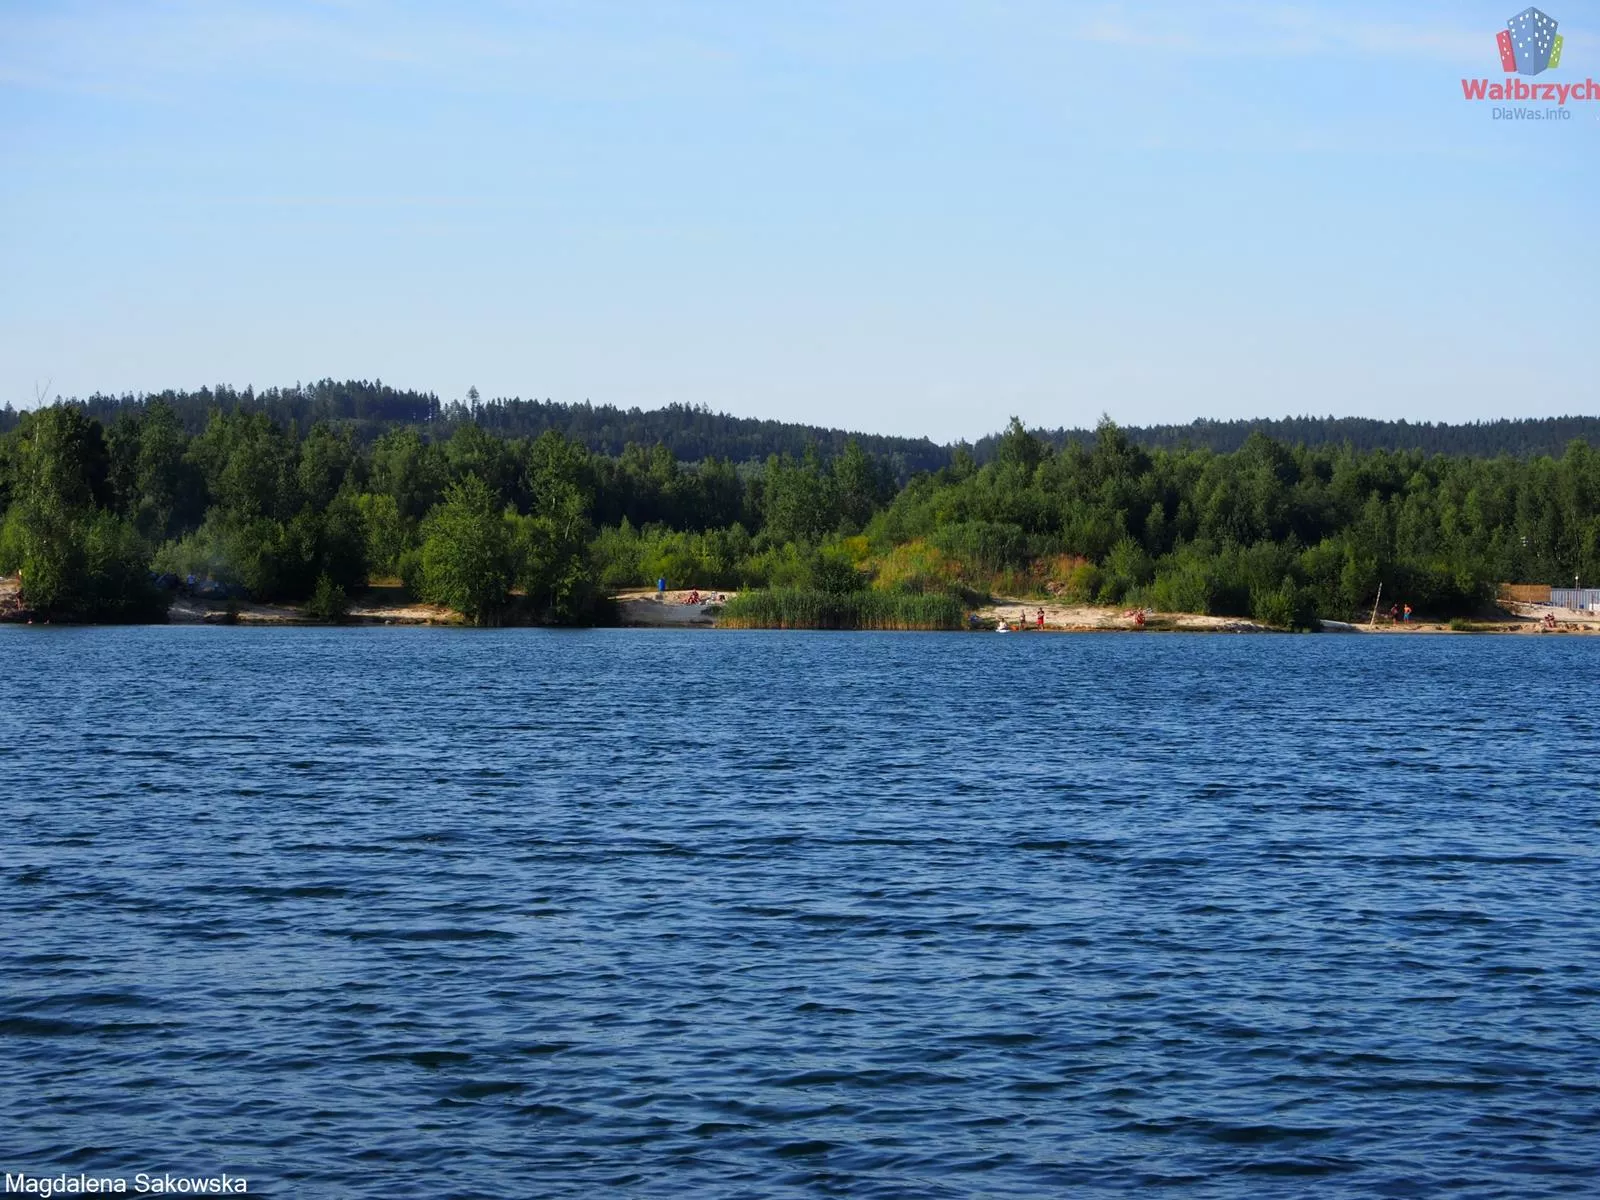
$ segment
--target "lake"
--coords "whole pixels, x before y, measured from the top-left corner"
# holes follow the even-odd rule
[[[1122,1194],[1166,1184],[1196,1196],[1592,1196],[1600,1173],[1600,731],[1588,691],[1600,642],[1579,638],[881,634],[170,627],[99,629],[0,627],[0,1054],[0,1167],[37,1175],[242,1174],[255,1194],[283,1196],[1013,1196]]]

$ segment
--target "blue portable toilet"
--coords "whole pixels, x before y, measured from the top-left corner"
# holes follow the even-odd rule
[[[659,577],[657,583],[657,587],[658,593],[664,594],[666,590],[666,581],[665,577]]]

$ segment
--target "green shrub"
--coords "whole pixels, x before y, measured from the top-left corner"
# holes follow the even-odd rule
[[[1082,562],[1069,573],[1058,593],[1058,598],[1065,602],[1085,604],[1093,601],[1099,593],[1103,582],[1103,574],[1099,567],[1089,562]]]
[[[1154,565],[1141,545],[1130,538],[1123,538],[1115,545],[1103,564],[1099,595],[1102,602],[1115,604],[1131,599],[1135,590],[1149,583],[1153,577]]]
[[[319,576],[311,598],[304,607],[305,614],[314,619],[332,623],[342,623],[348,616],[350,605],[345,589],[336,583],[326,572]]]
[[[396,562],[396,571],[406,592],[412,599],[424,599],[423,563],[421,547],[413,547],[401,553]]]
[[[789,542],[779,545],[773,545],[757,554],[750,555],[740,563],[738,586],[743,589],[766,587],[803,589],[810,583],[810,562],[795,543]]]
[[[1210,612],[1215,584],[1207,563],[1196,557],[1185,556],[1167,560],[1157,568],[1154,582],[1151,589],[1151,597],[1154,607],[1161,611],[1204,614]]]
[[[866,575],[855,568],[848,553],[841,548],[830,547],[817,551],[811,561],[808,581],[811,589],[831,595],[843,596],[860,591],[866,587],[868,582]]]
[[[625,520],[619,525],[599,530],[590,546],[595,582],[604,589],[651,588],[658,578],[667,578],[670,587],[730,588],[765,583],[776,559],[784,557],[782,549],[772,553],[765,563],[751,561],[752,538],[740,524],[701,532],[670,529],[660,524],[636,529]],[[804,561],[796,558],[796,569],[803,572]]]
[[[251,518],[231,517],[214,508],[201,527],[183,538],[163,544],[154,556],[154,570],[186,578],[191,575],[242,587],[259,601],[301,601],[310,597],[323,573],[345,589],[359,585],[365,577],[366,545],[358,504],[337,499],[324,514],[305,509],[285,523],[263,515]]]
[[[916,594],[932,592],[941,593],[952,591],[960,578],[959,564],[947,554],[922,539],[917,539],[889,550],[878,563],[872,586],[875,590]]]
[[[353,503],[361,518],[368,568],[373,575],[387,577],[398,575],[401,556],[414,545],[414,527],[403,518],[394,497],[380,493],[364,493],[356,496]]]
[[[1255,619],[1273,628],[1299,630],[1313,630],[1317,628],[1316,617],[1311,591],[1296,586],[1291,578],[1285,577],[1276,588],[1252,591],[1252,606]]]
[[[644,546],[642,536],[625,518],[620,525],[600,529],[591,545],[590,550],[598,584],[605,589],[620,589],[650,586],[655,581],[647,579],[642,563]]]
[[[179,539],[167,541],[155,552],[152,568],[159,573],[170,573],[183,580],[192,574],[197,578],[210,578],[230,584],[239,584],[241,580],[228,562],[220,534],[220,522],[212,520],[205,523],[197,530]]]
[[[1008,568],[1025,566],[1031,559],[1029,539],[1021,526],[1007,523],[970,521],[937,528],[929,539],[935,547],[963,563],[971,570],[984,574],[992,574]]]

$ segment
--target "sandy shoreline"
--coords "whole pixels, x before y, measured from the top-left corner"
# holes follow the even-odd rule
[[[1281,632],[1247,618],[1128,609],[1108,606],[1000,599],[973,610],[979,629],[993,629],[1002,619],[1012,631],[1039,633],[1148,632],[1257,633]],[[1327,632],[1397,636],[1418,635],[1545,634],[1600,634],[1600,614],[1510,603],[1499,618],[1473,619],[1462,629],[1441,621],[1386,622],[1376,624],[1329,622]],[[690,605],[691,590],[675,590],[660,594],[649,588],[620,592],[615,597],[620,622],[624,627],[715,628],[720,607],[715,598],[732,599],[736,592],[698,592],[702,602]],[[1546,612],[1557,620],[1553,630],[1544,623]],[[1037,621],[1041,608],[1045,617],[1042,629]]]
[[[298,606],[254,603],[246,600],[229,602],[174,594],[167,610],[168,624],[316,625],[329,623],[309,617]],[[445,607],[416,602],[406,598],[398,587],[378,586],[358,594],[353,600],[343,625],[379,624],[454,625],[463,623],[461,615]],[[18,577],[0,577],[0,621],[29,621],[29,614],[22,608]]]
[[[977,610],[979,620],[988,626],[1003,618],[1010,627],[1039,633],[1038,614],[1042,606],[1044,617],[1043,632],[1105,632],[1138,630],[1228,633],[1267,633],[1280,631],[1245,618],[1113,608],[1093,605],[1065,605],[1002,599]],[[1506,603],[1501,616],[1470,619],[1453,627],[1449,622],[1425,620],[1391,622],[1381,616],[1377,624],[1324,621],[1324,632],[1384,636],[1517,634],[1591,635],[1600,633],[1600,614],[1528,604]],[[1547,625],[1546,617],[1554,617],[1554,628]]]
[[[713,628],[723,604],[738,593],[733,592],[674,590],[659,593],[653,589],[636,589],[617,593],[614,597],[619,624],[625,627]]]
[[[1011,630],[1031,632],[1108,632],[1144,630],[1233,633],[1272,633],[1269,627],[1245,618],[1173,613],[1082,604],[1064,605],[1059,603],[1002,599],[974,610],[981,625],[992,626],[1003,620]],[[1037,620],[1041,609],[1044,617],[1042,630]]]
[[[301,608],[288,605],[261,604],[248,601],[237,601],[231,615],[227,604],[180,596],[168,608],[168,621],[175,624],[208,624],[307,625],[330,624],[307,616]],[[371,624],[454,625],[464,623],[461,615],[445,607],[406,601],[358,601],[352,603],[342,624],[354,625]]]
[[[993,629],[1002,619],[1012,631],[1036,633],[1152,632],[1277,633],[1261,623],[1244,618],[1004,599],[974,609],[978,629]],[[1323,628],[1330,633],[1391,636],[1432,635],[1600,635],[1600,613],[1505,601],[1498,616],[1451,623],[1434,621],[1360,623],[1326,622]],[[723,605],[738,593],[681,589],[658,594],[653,588],[621,591],[614,596],[619,626],[637,628],[715,628]],[[309,617],[298,607],[238,601],[232,605],[188,596],[174,596],[167,619],[178,624],[327,625]],[[396,585],[380,585],[354,597],[345,623],[355,625],[457,625],[463,623],[461,615],[445,607],[410,601]],[[0,621],[25,621],[17,576],[0,577]],[[1041,608],[1045,617],[1042,629],[1037,621]]]

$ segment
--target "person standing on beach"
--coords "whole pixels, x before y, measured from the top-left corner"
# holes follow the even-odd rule
[[[1045,614],[1044,610],[1041,606],[1037,611],[1037,627],[1041,630],[1043,630],[1045,626]]]
[[[1405,622],[1410,622],[1412,619],[1412,609],[1410,605],[1406,604],[1403,610],[1403,618]]]

